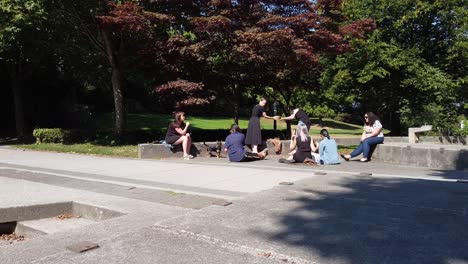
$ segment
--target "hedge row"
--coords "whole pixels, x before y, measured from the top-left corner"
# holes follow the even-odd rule
[[[160,130],[126,130],[118,137],[116,137],[113,131],[100,131],[78,130],[74,129],[70,130],[58,128],[41,128],[33,130],[33,135],[36,139],[36,143],[61,143],[68,144],[88,142],[95,142],[103,144],[134,144],[152,142],[164,140],[166,132],[166,129]],[[197,130],[191,131],[192,138],[194,142],[222,141],[229,135],[229,131],[224,129],[215,129],[213,130]],[[278,137],[285,140],[288,136],[286,130],[262,130],[262,135],[264,139]],[[241,131],[245,134],[245,130]]]
[[[34,128],[33,135],[36,139],[36,143],[69,143],[76,142],[85,141],[93,137],[90,131],[80,130],[70,130],[58,128],[40,128],[35,130]]]

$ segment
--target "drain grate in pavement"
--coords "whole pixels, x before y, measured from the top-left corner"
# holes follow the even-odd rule
[[[314,175],[327,175],[327,173],[323,172],[314,172]]]
[[[87,241],[83,241],[69,246],[66,248],[77,253],[81,253],[86,251],[98,248],[99,246],[98,244]]]
[[[213,205],[222,206],[228,206],[232,204],[232,202],[228,201],[220,200],[216,200],[218,201],[213,201],[212,205],[213,203]]]

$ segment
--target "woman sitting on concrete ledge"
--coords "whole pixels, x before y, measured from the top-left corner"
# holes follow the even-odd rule
[[[360,144],[357,149],[356,149],[351,153],[347,155],[341,155],[344,160],[349,161],[350,159],[359,155],[362,153],[364,157],[359,160],[362,162],[366,162],[370,160],[370,152],[371,148],[375,146],[384,142],[384,136],[382,131],[383,127],[377,115],[372,112],[367,112],[364,117],[364,126]]]
[[[185,112],[175,112],[175,121],[171,122],[167,130],[165,139],[166,143],[173,145],[177,145],[182,144],[184,155],[184,160],[188,160],[194,158],[190,153],[192,143],[190,133],[187,133],[188,127],[190,126],[190,122],[184,123],[185,117]]]
[[[248,152],[244,149],[245,141],[245,135],[241,133],[240,128],[237,124],[231,124],[230,134],[225,140],[225,146],[224,151],[228,152],[229,160],[232,162],[244,162],[260,160],[265,158],[267,154],[267,149],[264,150],[258,153],[252,153]]]

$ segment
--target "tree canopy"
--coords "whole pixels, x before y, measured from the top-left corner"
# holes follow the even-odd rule
[[[132,111],[171,112],[176,109],[188,109],[209,115],[220,114],[231,116],[247,115],[259,95],[280,103],[283,113],[298,105],[315,117],[333,117],[340,113],[359,115],[365,111],[374,111],[381,115],[385,126],[397,133],[406,126],[420,125],[429,121],[440,128],[447,127],[468,110],[467,67],[468,63],[467,20],[468,0],[400,1],[378,0],[274,0],[252,1],[204,0],[197,1],[169,0],[118,1],[26,0],[5,0],[0,3],[0,81],[6,84],[1,86],[3,113],[14,113],[15,127],[19,136],[37,126],[65,126],[69,115],[84,107],[92,112],[113,112],[115,116],[115,130],[118,135],[125,129],[125,114]],[[5,127],[11,127],[13,123],[6,122]]]

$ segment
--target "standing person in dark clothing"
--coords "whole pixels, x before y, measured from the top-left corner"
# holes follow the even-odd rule
[[[299,123],[296,129],[296,133],[291,138],[290,148],[292,149],[296,148],[295,153],[286,159],[280,159],[279,162],[286,163],[303,163],[306,158],[312,159],[311,152],[314,142],[308,134],[309,133],[306,125],[302,123]]]
[[[258,153],[251,153],[247,152],[244,148],[244,144],[245,136],[240,131],[240,127],[236,124],[231,125],[230,134],[225,140],[225,151],[228,152],[229,160],[232,162],[243,162],[259,160],[265,158],[266,154],[266,150],[262,152]]]
[[[298,120],[298,125],[300,121],[301,122],[305,124],[308,130],[310,130],[311,124],[312,124],[309,117],[307,113],[302,110],[298,108],[294,108],[296,109],[293,109],[290,116],[286,117],[283,117],[279,120],[291,120],[295,119]]]
[[[175,121],[171,122],[167,130],[165,141],[169,144],[176,145],[182,144],[184,155],[184,160],[187,160],[195,158],[190,154],[191,146],[191,142],[192,144],[190,133],[187,133],[188,127],[190,126],[190,122],[184,123],[185,117],[185,112],[175,112]]]
[[[260,118],[263,117],[269,119],[275,118],[267,115],[265,111],[265,106],[267,102],[265,98],[261,98],[258,105],[253,108],[251,117],[249,121],[248,127],[245,140],[245,144],[250,145],[253,153],[258,153],[257,146],[262,144],[262,139],[260,122]]]

